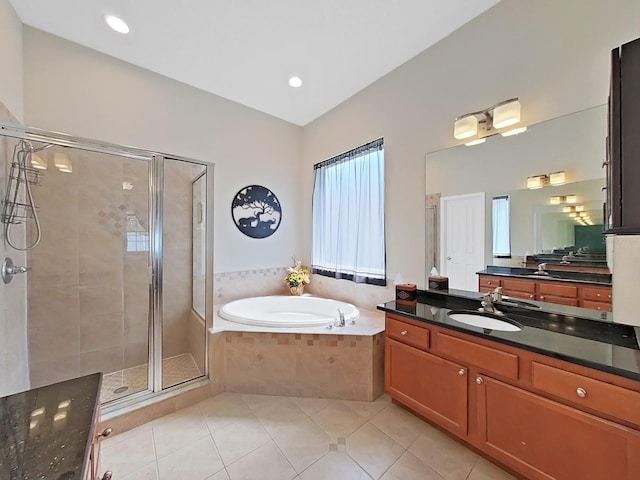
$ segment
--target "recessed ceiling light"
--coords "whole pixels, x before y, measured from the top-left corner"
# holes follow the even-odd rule
[[[300,77],[296,76],[291,76],[293,77],[290,77],[288,82],[291,87],[297,88],[301,86],[302,84],[302,80]]]
[[[125,34],[129,33],[130,30],[127,24],[121,19],[113,15],[106,15],[105,18],[106,23],[114,30],[120,33]]]

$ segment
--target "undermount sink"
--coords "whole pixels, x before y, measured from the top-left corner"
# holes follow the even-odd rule
[[[456,321],[464,324],[489,330],[508,331],[514,332],[521,331],[523,327],[519,323],[507,318],[502,318],[495,315],[469,310],[470,311],[463,310],[465,311],[451,311],[446,314],[451,318]]]

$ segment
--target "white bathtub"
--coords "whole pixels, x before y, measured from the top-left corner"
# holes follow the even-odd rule
[[[266,296],[249,298],[233,301],[223,306],[218,312],[220,317],[232,322],[265,327],[308,327],[327,326],[331,320],[338,320],[338,309],[343,311],[347,323],[358,318],[360,314],[359,310],[352,304],[324,298],[309,296]]]

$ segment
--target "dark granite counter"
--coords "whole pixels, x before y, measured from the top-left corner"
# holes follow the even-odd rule
[[[0,439],[2,451],[0,455],[0,479],[5,480],[31,479],[64,480],[83,480],[91,443],[94,433],[94,422],[97,411],[102,374],[98,373],[0,398]]]
[[[449,310],[477,310],[480,305],[480,293],[452,290],[445,292],[427,290],[419,292],[417,305],[413,307],[399,306],[393,301],[378,305],[379,310],[400,315],[416,320],[505,344],[610,373],[640,381],[640,346],[638,342],[637,329],[631,326],[575,315],[588,310],[573,307],[562,307],[553,312],[500,304],[496,306],[510,319],[514,320],[524,326],[520,332],[510,332],[484,329],[457,322],[446,315]],[[537,302],[530,302],[546,307],[550,305]]]
[[[500,266],[487,266],[485,270],[481,270],[476,274],[482,274],[541,280],[590,284],[601,286],[612,286],[612,278],[611,274],[579,272],[556,270],[548,270],[548,275],[544,275],[536,274],[537,270],[529,268]]]

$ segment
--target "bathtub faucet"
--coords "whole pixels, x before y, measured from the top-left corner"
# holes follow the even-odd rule
[[[336,326],[340,327],[344,327],[345,325],[345,319],[344,312],[340,309],[339,308],[337,309],[338,313],[338,320],[336,324]]]

